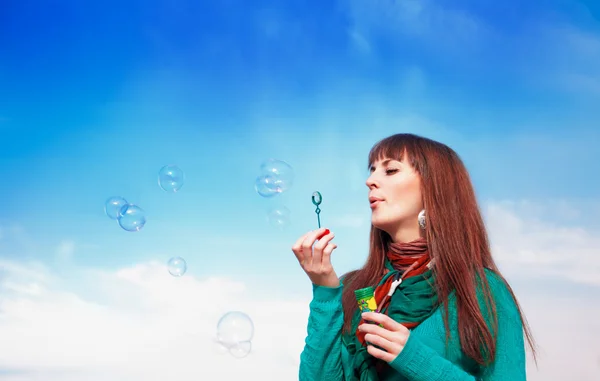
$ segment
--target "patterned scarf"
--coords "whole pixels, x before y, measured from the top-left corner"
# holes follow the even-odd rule
[[[435,292],[433,274],[430,268],[432,263],[429,254],[426,240],[422,238],[408,243],[389,243],[386,255],[386,267],[389,271],[385,274],[375,290],[375,297],[379,312],[383,313],[410,329],[414,328],[431,315],[437,306],[437,296]],[[362,381],[379,381],[379,375],[389,366],[384,362],[373,357],[367,351],[363,333],[358,331],[358,325],[364,323],[359,309],[353,317],[351,334],[344,334],[342,339],[353,359],[353,365],[356,377]],[[392,296],[388,295],[392,289]]]

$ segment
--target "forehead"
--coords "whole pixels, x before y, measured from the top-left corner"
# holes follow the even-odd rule
[[[400,162],[400,160],[384,157],[376,160],[370,165],[385,165],[390,163],[391,162]]]

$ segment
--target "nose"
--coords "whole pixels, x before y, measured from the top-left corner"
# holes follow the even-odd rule
[[[370,189],[376,188],[378,187],[378,183],[375,181],[375,177],[372,173],[367,179],[366,182],[366,186]]]

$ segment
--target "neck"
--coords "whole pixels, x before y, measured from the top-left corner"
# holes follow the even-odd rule
[[[423,237],[423,231],[418,227],[401,228],[392,234],[390,234],[393,243],[406,243],[411,242]]]

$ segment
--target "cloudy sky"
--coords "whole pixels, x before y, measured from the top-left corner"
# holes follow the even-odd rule
[[[439,140],[456,149],[470,170],[489,229],[498,263],[518,294],[539,345],[539,369],[529,363],[529,380],[591,380],[600,369],[600,191],[597,106],[600,100],[600,8],[594,3],[551,0],[540,2],[343,0],[333,1],[167,1],[82,3],[75,1],[42,2],[3,0],[0,22],[0,262],[0,381],[140,380],[257,379],[296,380],[312,289],[290,250],[297,237],[318,225],[310,196],[317,189],[323,194],[322,223],[336,234],[334,264],[339,275],[362,264],[366,256],[369,221],[366,160],[369,148],[378,140],[396,132],[412,132]],[[238,360],[215,345],[217,321],[228,311],[243,311],[251,317],[255,328],[251,354]],[[295,175],[292,189],[274,198],[261,198],[253,188],[261,164],[271,157],[291,164]],[[104,214],[104,201],[117,195],[144,209],[148,221],[140,232],[127,232]],[[164,192],[157,184],[158,170],[166,164],[177,164],[185,173],[184,185],[178,193]],[[185,257],[189,271],[180,279],[169,275],[165,263],[173,256]],[[290,223],[281,229],[268,222],[270,211],[290,210]]]

